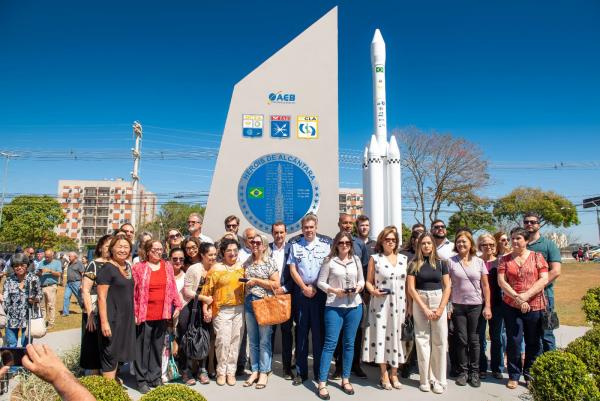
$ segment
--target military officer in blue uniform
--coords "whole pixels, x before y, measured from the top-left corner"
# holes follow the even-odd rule
[[[293,385],[299,385],[308,379],[308,355],[309,333],[311,332],[313,356],[313,372],[315,380],[318,380],[319,368],[324,335],[323,324],[324,309],[327,295],[317,288],[316,283],[323,260],[330,254],[331,242],[329,238],[316,235],[318,220],[316,215],[309,213],[301,220],[303,236],[293,243],[288,259],[289,271],[295,283],[292,301],[294,306],[296,327],[296,358],[297,374],[293,381]]]

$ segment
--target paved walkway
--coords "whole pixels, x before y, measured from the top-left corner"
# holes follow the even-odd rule
[[[316,386],[315,382],[306,382],[304,386],[293,387],[290,381],[282,380],[281,376],[282,369],[278,354],[273,363],[274,374],[270,377],[268,386],[263,390],[242,387],[242,379],[233,387],[226,386],[218,387],[213,380],[209,385],[203,385],[198,384],[193,387],[204,395],[207,400],[214,401],[225,399],[242,399],[246,401],[264,401],[268,398],[285,396],[286,401],[304,401],[312,399],[319,400],[315,394]],[[366,366],[365,370],[368,374],[368,379],[351,378],[356,392],[355,396],[348,396],[341,391],[340,381],[330,382],[329,387],[332,400],[359,400],[396,401],[401,398],[409,400],[425,400],[436,399],[437,395],[430,393],[424,393],[418,390],[418,375],[414,374],[408,379],[401,379],[404,386],[402,390],[383,391],[376,387],[378,380],[378,369]],[[453,380],[449,380],[448,390],[443,394],[443,400],[454,401],[489,401],[493,400],[512,401],[530,400],[524,385],[513,391],[506,389],[505,380],[500,381],[489,378],[483,381],[481,387],[476,389],[469,386],[463,387],[456,386]],[[73,329],[49,334],[36,342],[50,344],[57,351],[69,349],[80,342],[80,329]],[[587,327],[576,327],[562,326],[556,333],[557,340],[559,347],[564,347],[572,340],[582,335],[587,331]],[[135,389],[135,380],[133,376],[126,374],[122,376],[128,388],[128,392],[134,400],[138,400],[140,395]]]

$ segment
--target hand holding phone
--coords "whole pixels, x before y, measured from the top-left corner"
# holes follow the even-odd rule
[[[346,288],[345,287],[344,292],[348,294],[350,293],[354,293],[356,291],[356,287],[351,287],[353,288]]]
[[[3,366],[20,367],[22,366],[22,359],[26,352],[26,348],[22,347],[2,347],[0,350],[0,354]]]
[[[389,288],[381,288],[383,289],[379,289],[379,292],[383,294],[388,295],[392,292],[391,291]]]
[[[239,282],[246,283],[251,280],[247,278],[239,278]]]

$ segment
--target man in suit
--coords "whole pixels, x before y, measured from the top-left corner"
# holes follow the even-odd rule
[[[277,265],[279,272],[281,283],[281,287],[275,290],[275,294],[284,294],[293,292],[294,283],[287,264],[292,245],[286,242],[287,229],[284,223],[279,221],[272,225],[272,234],[274,241],[269,244],[273,258]],[[293,335],[292,334],[293,320],[291,316],[288,321],[273,326],[272,337],[272,345],[275,346],[275,335],[278,326],[281,331],[281,335],[282,339],[281,343],[283,371],[283,378],[287,380],[293,380],[294,376],[291,368],[292,364]]]

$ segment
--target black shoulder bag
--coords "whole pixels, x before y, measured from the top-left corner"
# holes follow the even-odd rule
[[[207,357],[209,352],[210,334],[209,332],[202,324],[196,325],[196,318],[198,310],[198,303],[199,305],[198,294],[195,298],[189,323],[185,334],[182,339],[182,347],[185,353],[186,357],[190,359],[201,360]]]

